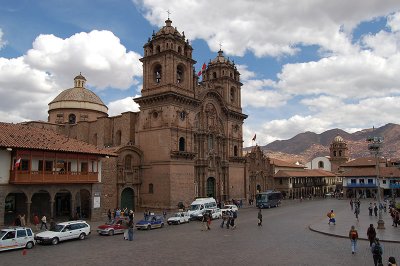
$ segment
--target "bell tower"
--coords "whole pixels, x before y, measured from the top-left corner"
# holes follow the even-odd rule
[[[193,69],[193,65],[197,62],[192,59],[192,53],[193,49],[186,38],[184,32],[179,33],[176,27],[172,27],[172,22],[169,18],[165,21],[165,25],[157,33],[153,33],[144,46],[144,57],[140,59],[143,64],[143,88],[141,92],[143,97],[166,92],[176,92],[190,97],[194,97],[194,86],[196,81]]]
[[[330,151],[331,171],[334,173],[339,172],[340,168],[339,170],[340,165],[345,163],[349,160],[347,143],[346,143],[342,137],[338,135],[334,139],[330,145]]]

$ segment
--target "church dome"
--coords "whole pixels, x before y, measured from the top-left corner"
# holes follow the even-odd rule
[[[334,139],[333,142],[336,143],[340,143],[344,142],[344,140],[341,136],[337,135]]]
[[[169,19],[168,19],[165,21],[166,25],[161,28],[155,35],[155,36],[168,35],[174,35],[178,37],[182,38],[181,32],[180,34],[176,28],[172,26],[172,21]]]
[[[211,60],[210,64],[225,63],[233,66],[233,62],[232,62],[227,58],[225,58],[224,54],[223,56],[223,52],[224,51],[220,50],[219,49],[217,57],[212,60]]]
[[[93,117],[104,116],[108,116],[108,108],[103,102],[95,93],[90,90],[85,88],[86,78],[80,74],[74,78],[74,87],[67,89],[63,91],[53,100],[49,104],[49,114],[53,113],[56,111],[59,113],[63,111],[80,110],[86,114],[87,112],[95,114]]]

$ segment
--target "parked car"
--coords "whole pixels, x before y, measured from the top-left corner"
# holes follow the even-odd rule
[[[236,205],[232,204],[232,205],[227,204],[229,205],[224,205],[224,208],[222,209],[228,209],[234,211],[238,211],[238,207]]]
[[[97,232],[102,235],[109,235],[111,236],[115,234],[119,234],[124,233],[125,230],[128,229],[128,222],[129,220],[127,218],[123,217],[124,218],[119,218],[113,219],[107,222],[106,223],[106,224],[98,226]]]
[[[21,248],[25,248],[30,249],[34,247],[35,243],[34,239],[34,235],[31,229],[32,228],[24,227],[11,227],[7,228],[1,229],[0,234],[0,251],[15,249]]]
[[[58,244],[61,241],[72,239],[78,239],[82,240],[86,238],[91,232],[90,225],[86,221],[80,220],[76,220],[78,221],[73,221],[58,223],[53,230],[45,231],[39,233],[35,235],[35,239],[37,243],[50,243],[54,245]]]
[[[179,213],[175,213],[172,217],[168,218],[167,222],[169,225],[174,224],[188,223],[190,219],[190,217],[188,213],[186,212],[177,212]]]
[[[164,226],[164,220],[162,216],[156,215],[151,215],[147,217],[147,219],[140,220],[135,226],[138,229],[145,229],[149,230],[155,228],[163,228]]]
[[[220,208],[216,208],[214,209],[204,209],[204,210],[203,214],[201,214],[200,213],[197,217],[198,220],[202,220],[203,219],[203,215],[204,213],[209,213],[207,214],[211,215],[211,219],[218,219],[222,218],[222,210]]]

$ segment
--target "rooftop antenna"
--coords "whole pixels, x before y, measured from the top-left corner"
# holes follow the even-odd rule
[[[222,43],[220,42],[219,41],[220,51],[222,51]]]
[[[170,20],[170,16],[171,12],[170,13],[169,9],[165,12],[167,12],[168,20]]]

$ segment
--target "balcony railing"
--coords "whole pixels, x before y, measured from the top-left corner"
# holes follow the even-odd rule
[[[9,183],[14,184],[63,184],[86,183],[98,183],[98,172],[76,172],[72,171],[68,172],[50,171],[27,171],[19,170],[17,171],[11,170]]]
[[[393,184],[395,183],[390,183],[389,186],[389,188],[398,189],[400,188],[400,183],[397,183]]]
[[[367,183],[361,184],[363,183],[344,183],[345,186],[349,188],[377,188],[377,185],[373,183],[371,184]]]

